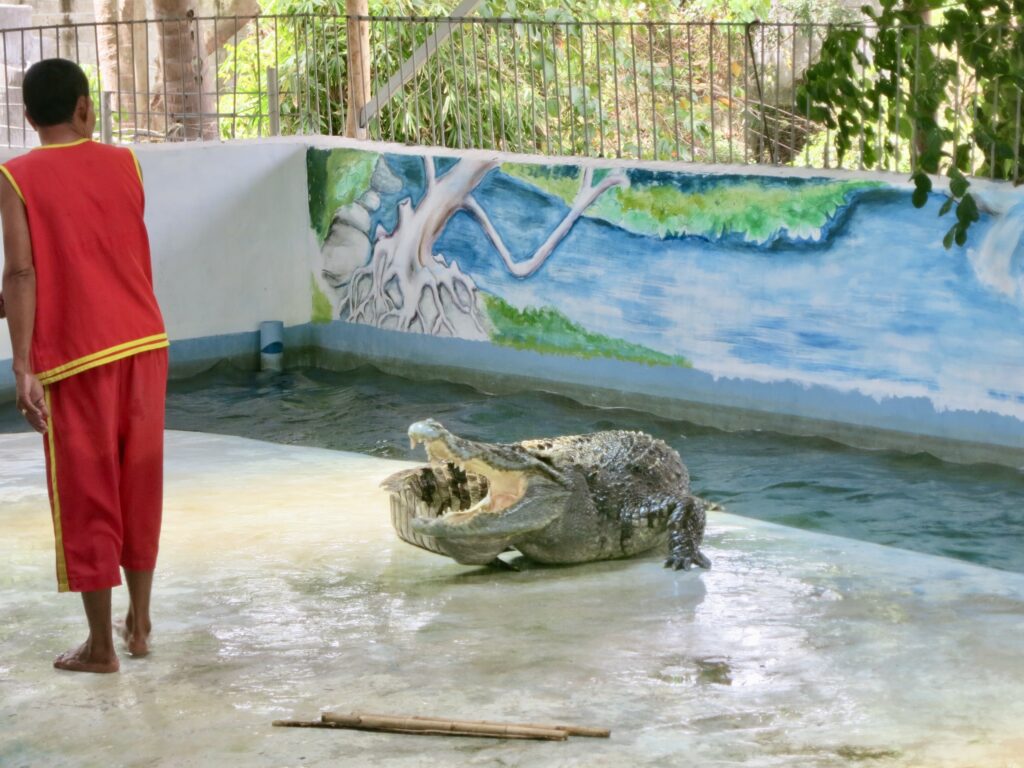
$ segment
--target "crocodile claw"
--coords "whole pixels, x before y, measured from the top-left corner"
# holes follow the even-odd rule
[[[711,567],[711,562],[701,551],[695,550],[696,551],[681,553],[673,553],[665,560],[664,567],[676,570],[690,570],[692,566],[696,565],[707,570]]]

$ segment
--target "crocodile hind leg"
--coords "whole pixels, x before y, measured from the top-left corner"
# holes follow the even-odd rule
[[[711,562],[699,549],[704,534],[706,515],[709,503],[697,497],[691,496],[677,502],[668,522],[669,538],[669,553],[664,566],[687,570],[694,564],[706,569],[711,567]]]

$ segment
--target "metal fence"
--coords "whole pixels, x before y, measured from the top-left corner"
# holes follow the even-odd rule
[[[406,143],[559,155],[836,167],[837,158],[830,130],[811,120],[810,108],[798,98],[798,86],[832,26],[816,24],[548,22],[507,19],[374,17],[351,21],[343,16],[263,16],[190,18],[6,30],[0,36],[4,65],[0,142],[20,146],[31,139],[20,108],[20,77],[29,63],[45,56],[77,59],[89,76],[112,140],[129,142],[227,139],[283,134],[342,134],[350,118],[368,138]],[[889,148],[881,165],[891,170],[910,170],[913,140],[882,112],[873,139]],[[966,80],[947,96],[953,120],[967,132],[972,110],[971,82]],[[372,71],[349,92],[347,53],[355,45],[368,45]],[[863,155],[855,145],[844,158],[845,167],[860,167]],[[357,21],[365,26],[364,37],[349,33]],[[860,77],[871,78],[870,65],[861,63]],[[907,77],[908,87],[927,72]],[[887,110],[899,109],[899,95]]]

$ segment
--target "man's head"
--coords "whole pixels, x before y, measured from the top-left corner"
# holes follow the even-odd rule
[[[25,75],[23,82],[23,99],[28,120],[36,130],[68,124],[83,136],[90,136],[95,126],[95,113],[89,93],[89,85],[86,75],[78,65],[65,59],[54,58],[43,60],[31,66]]]

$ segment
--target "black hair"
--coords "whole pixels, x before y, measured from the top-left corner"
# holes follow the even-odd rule
[[[89,97],[89,82],[83,70],[75,63],[66,59],[52,58],[42,60],[31,66],[25,74],[23,82],[23,99],[27,115],[40,127],[53,126],[71,122],[80,96]]]

